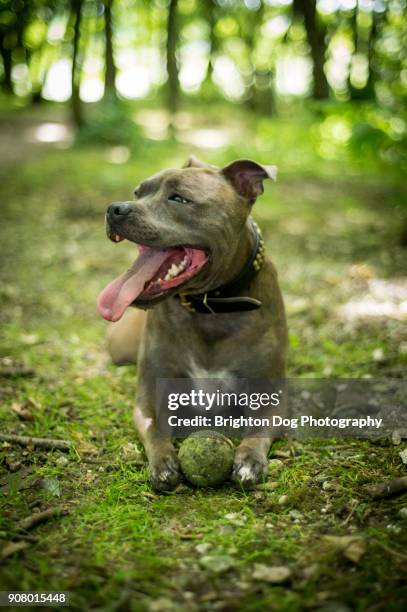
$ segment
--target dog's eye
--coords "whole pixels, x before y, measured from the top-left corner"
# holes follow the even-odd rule
[[[184,204],[186,204],[190,202],[189,200],[185,198],[180,195],[175,193],[176,194],[172,194],[168,199],[169,201]]]

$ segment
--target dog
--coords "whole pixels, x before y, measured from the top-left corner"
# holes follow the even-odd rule
[[[177,453],[170,439],[158,435],[155,422],[155,382],[157,378],[244,378],[285,379],[287,328],[283,301],[274,265],[265,253],[260,231],[250,216],[253,204],[263,192],[263,180],[276,178],[276,168],[247,160],[237,160],[220,169],[191,156],[182,168],[165,170],[141,182],[134,192],[135,201],[112,203],[106,213],[107,236],[116,244],[125,239],[136,244],[141,253],[130,269],[108,285],[99,296],[97,304],[100,314],[112,323],[108,333],[108,347],[114,363],[119,364],[138,361],[138,385],[134,417],[134,422],[148,458],[150,482],[156,490],[172,490],[182,479]],[[232,479],[244,487],[249,487],[262,480],[267,473],[267,458],[272,438],[271,432],[258,437],[244,437],[236,449]]]

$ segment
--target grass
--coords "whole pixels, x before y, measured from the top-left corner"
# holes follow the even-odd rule
[[[0,477],[3,495],[0,499],[0,541],[5,545],[15,537],[17,521],[38,509],[62,505],[70,514],[36,527],[27,548],[4,561],[0,571],[2,589],[70,590],[73,609],[126,610],[276,610],[289,612],[315,608],[399,611],[406,604],[406,528],[397,511],[406,506],[405,496],[372,503],[362,486],[406,473],[398,454],[403,446],[345,439],[276,442],[270,456],[294,449],[270,475],[273,486],[246,493],[227,485],[215,490],[195,490],[186,486],[166,496],[153,493],[146,479],[146,470],[130,418],[137,377],[133,367],[113,368],[104,352],[104,324],[95,313],[96,293],[134,257],[124,245],[115,247],[104,238],[103,213],[108,201],[128,198],[135,183],[162,167],[181,164],[192,148],[176,142],[141,142],[128,162],[117,166],[108,161],[109,146],[79,146],[64,150],[45,148],[1,172],[2,194],[1,367],[30,367],[35,375],[2,378],[0,415],[2,431],[72,440],[76,446],[64,462],[62,452],[43,452],[2,444],[0,448]],[[216,164],[238,157],[251,157],[281,164],[281,181],[269,188],[254,210],[278,269],[287,304],[291,341],[289,371],[291,376],[323,377],[401,377],[406,366],[405,335],[401,321],[392,318],[343,320],[337,308],[367,295],[369,278],[397,283],[405,271],[405,250],[398,246],[399,208],[403,184],[393,173],[382,175],[320,158],[299,125],[298,150],[304,152],[302,162],[294,155],[295,125],[276,124],[273,140],[258,137],[247,146],[236,144],[205,157]],[[361,535],[367,542],[366,554],[355,564],[327,543],[324,535]],[[293,578],[280,587],[253,579],[254,566],[258,564],[289,566]],[[27,405],[34,415],[34,421],[21,421],[12,409],[12,404]],[[219,558],[227,561],[228,569],[216,571]],[[272,128],[261,120],[256,133]]]

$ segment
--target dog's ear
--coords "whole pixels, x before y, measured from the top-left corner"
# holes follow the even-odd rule
[[[212,167],[208,164],[200,160],[196,157],[194,155],[190,155],[182,167],[185,168],[195,167],[196,168],[203,168]]]
[[[250,160],[237,160],[226,166],[221,170],[222,174],[228,178],[238,193],[253,203],[259,195],[263,194],[263,180],[269,178],[275,181],[277,177],[277,167],[269,165],[262,165]]]

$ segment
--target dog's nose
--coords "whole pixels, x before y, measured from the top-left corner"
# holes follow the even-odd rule
[[[112,219],[128,215],[131,211],[131,207],[129,204],[125,203],[121,203],[117,202],[119,203],[114,203],[109,206],[107,210],[107,214],[110,219]]]

